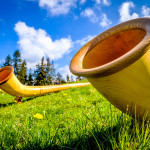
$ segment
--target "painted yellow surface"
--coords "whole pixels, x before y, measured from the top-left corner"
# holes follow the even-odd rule
[[[96,89],[111,103],[120,110],[133,116],[133,117],[138,116],[142,120],[144,115],[148,115],[146,119],[150,116],[150,20],[149,16],[144,18],[139,18],[127,21],[120,24],[100,34],[94,38],[81,48],[71,61],[70,65],[70,69],[73,74],[87,77],[87,78]]]
[[[91,84],[89,83],[79,83],[59,85],[45,86],[27,86],[22,84],[17,78],[14,74],[13,72],[13,68],[9,66],[8,66],[0,69],[0,80],[2,80],[2,83],[0,83],[0,88],[4,91],[11,95],[18,97],[25,97],[36,96],[43,95],[48,93],[55,92],[63,90],[70,88],[79,87],[87,86]]]
[[[103,77],[97,78],[99,77],[88,78],[88,79],[95,88],[111,103],[116,107],[122,111],[126,113],[128,108],[128,113],[132,114],[134,118],[135,114],[136,113],[140,118],[144,118],[143,117],[144,112],[149,114],[150,110],[150,57],[148,57],[148,56],[150,52],[148,51],[143,57],[128,67],[116,73]]]

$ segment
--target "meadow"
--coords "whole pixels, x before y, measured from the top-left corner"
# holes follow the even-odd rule
[[[150,137],[149,122],[144,122],[140,126],[138,120],[133,121],[133,119],[120,111],[112,105],[106,100],[91,86],[86,86],[88,87],[74,88],[55,93],[51,93],[43,96],[35,97],[24,98],[21,104],[14,102],[14,97],[7,94],[2,91],[0,93],[0,149],[4,150],[21,149],[27,150],[30,149],[36,149],[61,150],[86,150],[109,149],[117,150],[118,149],[126,150],[135,149],[150,149]]]

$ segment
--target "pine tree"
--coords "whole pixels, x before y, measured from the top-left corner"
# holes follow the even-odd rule
[[[74,81],[73,76],[72,74],[71,76],[71,82],[73,82]]]
[[[21,68],[21,64],[22,60],[21,59],[21,55],[19,50],[16,50],[13,54],[13,62],[14,72],[17,77],[19,76],[19,73]]]
[[[36,70],[34,70],[34,81],[35,85],[36,85],[40,84],[38,82],[38,78],[37,80],[38,76],[38,75],[40,71],[40,65],[39,62],[36,66]]]
[[[4,64],[3,62],[2,66],[12,66],[13,65],[12,62],[13,64],[11,56],[9,54],[5,59]]]
[[[52,78],[52,81],[54,81],[56,77],[56,73],[54,63],[54,61],[52,59],[51,66],[50,74]]]
[[[18,77],[19,78],[21,83],[25,84],[27,81],[27,70],[26,61],[25,60],[21,63],[21,67],[19,72]]]
[[[76,79],[77,81],[81,81],[82,80],[81,76],[77,76]]]
[[[63,77],[61,81],[62,84],[67,82],[65,80]]]
[[[63,79],[62,80],[62,75],[58,72],[56,76],[56,80],[60,81],[58,82],[61,83]]]
[[[52,83],[51,69],[50,57],[49,59],[49,56],[46,60],[47,64],[46,62],[46,84],[48,85]]]
[[[46,65],[44,63],[44,57],[42,57],[40,66],[39,64],[36,66],[37,68],[35,72],[35,76],[36,82],[35,84],[38,85],[45,85],[46,83]]]
[[[66,77],[67,82],[70,82],[70,79],[68,73]]]
[[[29,85],[33,85],[33,80],[34,82],[33,77],[33,76],[31,68],[30,68],[28,77],[27,84]]]

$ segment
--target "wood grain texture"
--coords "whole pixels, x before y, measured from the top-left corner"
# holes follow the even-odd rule
[[[139,115],[140,119],[142,120],[144,113],[150,114],[150,18],[139,18],[137,19],[131,20],[118,25],[104,32],[93,39],[80,49],[78,53],[74,57],[71,62],[70,67],[71,72],[77,75],[84,76],[88,78],[91,83],[102,95],[116,107],[126,113],[127,106],[132,115]]]
[[[138,18],[140,19],[136,19],[128,21],[113,27],[110,29],[100,34],[83,46],[73,58],[70,64],[70,69],[73,74],[87,77],[96,76],[104,76],[112,74],[121,70],[127,67],[136,61],[142,56],[146,53],[150,46],[150,18]],[[94,67],[94,64],[91,68],[87,66],[86,65],[86,61],[87,61],[85,56],[92,52],[100,43],[100,46],[103,42],[107,43],[107,39],[109,41],[110,38],[122,33],[127,33],[131,31],[138,34],[131,35],[134,37],[133,41],[136,44],[132,44],[136,47],[129,46],[130,49],[126,50],[125,55],[121,54],[121,57],[116,58],[118,59],[113,59],[109,57],[110,60],[108,60],[102,63],[101,62],[99,67],[98,64]],[[127,34],[129,35],[124,37],[128,38],[126,40],[130,39],[130,34]],[[111,46],[106,46],[104,47],[109,47],[110,51],[115,49],[112,48],[111,50]],[[89,59],[93,59],[96,61],[97,57],[92,57]],[[138,32],[134,32],[133,30],[139,31],[138,30],[140,31]],[[98,60],[103,59],[101,56]],[[128,42],[126,42],[126,46],[128,46]],[[141,32],[143,36],[139,33],[139,32]],[[112,45],[114,44],[112,43],[108,43]]]
[[[121,32],[120,32],[109,37],[105,40],[101,42],[97,45],[90,51],[86,54],[83,60],[83,68],[87,69],[92,68],[94,68],[108,63],[113,61],[122,56],[126,53],[133,49],[138,43],[142,41],[145,35],[146,34],[144,30],[138,29],[132,29],[134,30],[129,30]]]
[[[17,78],[13,72],[14,68],[10,66],[7,66],[0,68],[0,88],[4,91],[11,95],[18,97],[18,98],[23,97],[37,96],[46,94],[56,92],[67,89],[71,88],[87,86],[91,84],[89,83],[79,83],[69,84],[57,85],[39,86],[27,86],[22,84]]]

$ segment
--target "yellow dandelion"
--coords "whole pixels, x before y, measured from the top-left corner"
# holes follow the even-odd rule
[[[73,99],[67,99],[67,101],[71,101]]]
[[[43,119],[43,115],[39,113],[38,113],[33,116],[38,119]]]
[[[64,93],[63,95],[65,96],[68,95]]]

